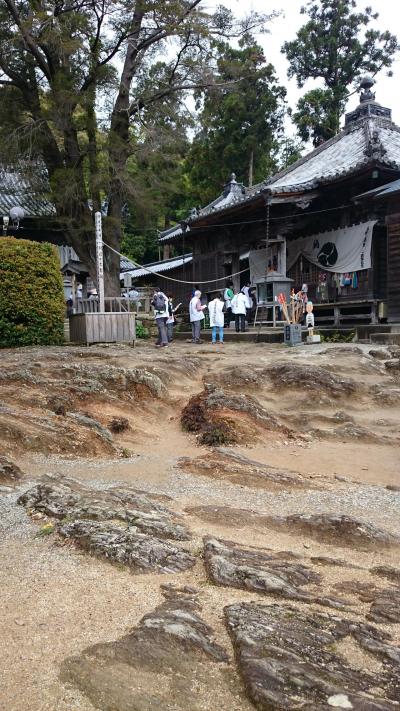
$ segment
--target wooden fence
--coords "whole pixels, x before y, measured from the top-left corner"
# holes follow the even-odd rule
[[[76,343],[85,343],[88,345],[92,343],[110,343],[114,342],[134,344],[136,339],[136,319],[134,313],[122,312],[95,313],[94,312],[75,314],[70,316],[69,321],[70,341]]]

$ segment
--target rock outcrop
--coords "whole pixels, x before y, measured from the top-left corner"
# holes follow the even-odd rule
[[[102,557],[111,562],[125,565],[135,573],[153,572],[167,573],[180,572],[193,567],[196,561],[194,556],[169,542],[156,537],[139,532],[135,526],[129,526],[125,528],[105,522],[78,520],[71,523],[61,524],[58,529],[62,536],[74,542],[84,550],[97,556]]]
[[[115,642],[95,645],[84,650],[79,656],[68,659],[62,664],[62,680],[73,684],[86,694],[92,703],[105,711],[152,711],[156,709],[179,711],[200,711],[212,700],[214,709],[232,709],[238,711],[243,707],[243,701],[238,700],[238,685],[227,670],[226,664],[228,657],[224,649],[215,642],[212,628],[202,619],[200,606],[194,594],[184,589],[176,591],[169,591],[165,602],[143,617],[135,628]]]
[[[321,483],[317,481],[292,470],[270,466],[250,459],[243,455],[218,446],[210,455],[197,457],[193,459],[187,457],[179,459],[178,464],[181,469],[195,474],[202,475],[219,480],[226,480],[234,484],[251,487],[272,490],[285,488],[320,488]]]
[[[219,585],[255,591],[259,593],[302,602],[337,608],[346,608],[349,603],[345,600],[313,591],[309,592],[302,589],[304,586],[321,583],[321,576],[308,566],[304,565],[300,557],[290,552],[278,552],[257,548],[244,548],[232,542],[206,537],[204,541],[204,557],[207,573],[212,582]]]
[[[20,481],[24,475],[21,469],[13,462],[6,456],[0,455],[0,486],[5,485],[9,486],[13,486]]]
[[[205,388],[200,394],[193,396],[183,410],[181,416],[181,425],[184,430],[198,435],[200,443],[216,446],[243,441],[254,441],[262,431],[269,430],[288,437],[292,436],[292,431],[287,427],[274,415],[261,406],[255,398],[245,394],[230,394],[214,384],[205,384]]]
[[[118,451],[108,426],[109,416],[126,417],[127,404],[135,404],[165,397],[168,392],[161,377],[145,367],[124,368],[104,362],[104,355],[95,351],[92,359],[82,356],[80,351],[73,349],[59,349],[58,356],[38,350],[40,360],[26,359],[20,354],[14,359],[3,367],[0,373],[0,382],[2,393],[2,402],[0,408],[0,439],[11,448],[48,453],[65,453],[83,456],[116,455]],[[101,403],[107,403],[110,408],[102,413]],[[18,397],[14,396],[17,387]]]
[[[399,695],[398,684],[398,665],[400,658],[400,648],[393,645],[388,635],[371,626],[330,614],[315,613],[288,606],[275,604],[267,606],[249,603],[238,603],[225,608],[226,622],[235,648],[237,663],[250,698],[260,711],[278,711],[300,709],[311,711],[326,711],[330,708],[354,709],[354,711],[394,711],[398,706]],[[344,652],[347,641],[358,650],[358,658],[367,652],[363,669]],[[372,663],[374,671],[369,671],[369,654],[384,662],[380,673],[375,670],[381,665]]]
[[[376,566],[371,569],[370,572],[375,575],[385,578],[390,581],[400,584],[400,568],[394,568],[396,567],[385,565],[387,566]]]
[[[301,533],[314,539],[334,545],[345,547],[352,547],[360,549],[382,548],[394,546],[400,546],[400,537],[377,527],[369,522],[359,520],[351,516],[330,514],[296,514],[285,516],[269,517],[269,526],[279,529],[283,528],[294,533]]]
[[[315,391],[319,394],[325,393],[335,398],[346,397],[355,393],[357,389],[356,383],[351,380],[338,377],[324,367],[309,365],[301,365],[294,363],[282,363],[282,364],[271,366],[265,369],[265,373],[270,379],[275,387],[281,389],[289,389]]]
[[[191,539],[191,534],[175,514],[160,503],[149,498],[149,496],[128,487],[117,487],[99,491],[85,487],[75,480],[66,478],[60,481],[50,478],[28,490],[19,498],[19,503],[23,504],[29,511],[39,513],[60,521],[57,530],[62,537],[71,541],[89,553],[103,557],[109,561],[126,565],[134,572],[178,572],[192,567],[197,560],[187,551],[168,541],[185,541]]]
[[[357,580],[339,582],[334,586],[336,590],[354,595],[360,600],[365,603],[371,603],[370,609],[366,616],[367,619],[373,622],[391,624],[400,623],[400,586],[393,586],[382,589],[368,582],[362,582]]]

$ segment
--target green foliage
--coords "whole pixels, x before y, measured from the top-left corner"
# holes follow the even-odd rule
[[[307,92],[298,103],[294,118],[300,137],[306,141],[310,136],[316,146],[320,141],[331,138],[339,129],[340,117],[343,112],[349,88],[365,73],[375,74],[384,68],[389,68],[393,63],[398,46],[397,38],[388,31],[381,32],[370,27],[371,22],[377,20],[378,16],[369,6],[360,12],[354,11],[357,6],[356,0],[311,0],[300,11],[308,16],[308,21],[300,28],[295,39],[284,43],[282,50],[289,62],[289,77],[295,76],[300,89],[308,79],[322,80],[324,87]]]
[[[53,245],[12,238],[0,238],[0,347],[60,344],[64,342],[63,326],[65,307],[62,281],[58,255]]]
[[[250,12],[237,20],[230,11],[221,7],[210,9],[206,0],[127,0],[34,2],[30,0],[0,2],[0,144],[3,137],[8,159],[26,156],[43,161],[49,178],[51,195],[64,236],[95,276],[93,217],[90,204],[98,211],[102,202],[107,203],[107,217],[104,221],[104,232],[108,243],[118,252],[122,235],[122,216],[125,204],[137,218],[135,228],[146,225],[140,216],[146,214],[147,226],[163,228],[170,218],[168,193],[177,202],[173,210],[182,210],[179,184],[180,164],[186,151],[182,144],[182,126],[187,123],[188,112],[184,103],[193,91],[213,83],[215,66],[214,47],[215,38],[235,41],[250,30],[261,32],[271,16]],[[108,295],[119,293],[119,262],[115,252],[105,257],[105,288]],[[170,155],[174,165],[167,166]],[[132,162],[138,171],[131,172]]]
[[[134,218],[130,218],[124,226],[123,230],[123,234],[121,242],[121,251],[123,254],[139,264],[144,264],[159,260],[159,251],[158,236],[156,231],[150,229],[141,233],[140,228],[136,230]]]
[[[36,534],[36,537],[45,537],[50,535],[54,533],[56,529],[54,524],[50,522],[48,522],[42,526]]]
[[[136,322],[136,338],[141,339],[145,339],[149,337],[149,330],[140,322]]]
[[[317,146],[324,141],[330,139],[339,132],[340,126],[340,117],[337,108],[337,102],[331,89],[319,89],[308,90],[299,100],[297,104],[297,111],[293,113],[293,120],[297,127],[298,133],[302,140],[306,142],[312,139],[314,145]],[[346,91],[344,91],[340,106],[344,105]]]
[[[345,333],[337,331],[328,332],[327,334],[320,334],[321,342],[334,343],[347,343],[354,342],[355,335],[355,331],[351,330],[349,333]]]
[[[263,180],[276,169],[275,155],[278,148],[277,139],[282,128],[283,114],[283,102],[286,92],[277,82],[273,66],[267,63],[262,49],[251,35],[247,34],[240,40],[238,49],[223,43],[218,44],[218,72],[216,84],[198,96],[198,104],[203,106],[200,116],[200,128],[195,137],[186,162],[188,173],[192,188],[193,204],[206,204],[217,196],[233,170],[236,174],[238,181],[247,184]]]

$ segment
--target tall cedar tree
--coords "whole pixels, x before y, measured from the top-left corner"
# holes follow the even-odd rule
[[[146,116],[173,96],[183,97],[189,91],[213,84],[214,65],[211,41],[213,37],[238,37],[253,29],[262,30],[267,17],[253,14],[238,23],[222,6],[212,15],[202,8],[208,3],[196,0],[0,0],[0,129],[7,138],[7,152],[9,157],[13,141],[17,146],[17,154],[27,154],[36,160],[43,158],[50,181],[52,198],[67,241],[95,275],[95,255],[92,208],[96,211],[107,196],[107,216],[104,224],[106,241],[116,250],[120,248],[123,208],[134,186],[128,169],[131,156],[135,153],[136,143],[132,138],[134,122],[146,129]],[[119,257],[109,250],[105,250],[106,293],[111,295],[119,292]],[[152,76],[151,67],[164,58],[160,71]],[[99,123],[103,139],[99,142]],[[3,109],[7,100],[8,111]]]
[[[194,204],[205,204],[217,196],[231,173],[235,172],[238,180],[247,184],[265,179],[275,168],[275,154],[278,148],[277,140],[282,128],[286,90],[277,83],[273,66],[267,63],[262,49],[250,34],[241,39],[238,49],[222,43],[218,46],[218,79],[221,86],[207,88],[202,94],[203,106],[200,116],[200,129],[194,139],[187,161],[188,171]]]
[[[310,1],[300,12],[309,16],[309,20],[299,30],[295,40],[284,43],[282,50],[289,62],[288,77],[296,77],[299,88],[303,87],[306,81],[310,79],[322,80],[323,87],[310,90],[299,100],[293,119],[302,140],[307,141],[311,139],[315,145],[334,136],[340,129],[340,118],[344,110],[348,92],[363,73],[369,73],[374,75],[382,69],[390,67],[394,59],[398,46],[397,38],[388,31],[383,32],[370,28],[370,23],[378,18],[378,14],[369,7],[360,12],[354,12],[357,0],[318,0],[318,2]]]
[[[159,249],[157,229],[163,229],[187,214],[190,206],[187,202],[186,189],[183,172],[184,160],[189,148],[188,130],[194,124],[191,115],[186,110],[180,96],[172,95],[157,103],[152,111],[148,110],[141,116],[141,121],[134,125],[132,139],[135,143],[135,151],[128,161],[128,172],[132,189],[127,204],[127,217],[123,225],[122,252],[139,263],[154,261],[159,257]],[[149,75],[142,79],[153,84],[157,76],[165,70],[162,61],[150,67]]]

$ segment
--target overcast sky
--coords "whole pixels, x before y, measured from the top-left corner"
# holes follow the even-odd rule
[[[304,91],[315,86],[315,82],[310,81],[305,88],[299,90],[294,79],[288,80],[287,75],[287,62],[285,57],[280,51],[284,41],[293,39],[300,26],[306,22],[306,16],[300,14],[300,8],[307,3],[303,0],[222,0],[214,5],[222,4],[230,8],[236,15],[240,15],[251,10],[268,13],[274,10],[282,10],[282,15],[270,22],[270,34],[257,36],[257,39],[264,48],[266,59],[274,65],[280,81],[287,89],[287,98],[289,106],[295,106],[297,100]],[[392,65],[393,77],[389,78],[384,71],[377,75],[375,88],[376,98],[381,104],[392,109],[392,117],[395,122],[400,125],[400,54]],[[400,36],[400,0],[370,0],[366,2],[358,2],[358,7],[363,10],[367,4],[379,13],[379,18],[373,25],[382,31],[388,30]],[[358,94],[349,98],[347,110],[351,110],[358,105]],[[289,132],[294,132],[294,128],[290,130],[288,125]]]

